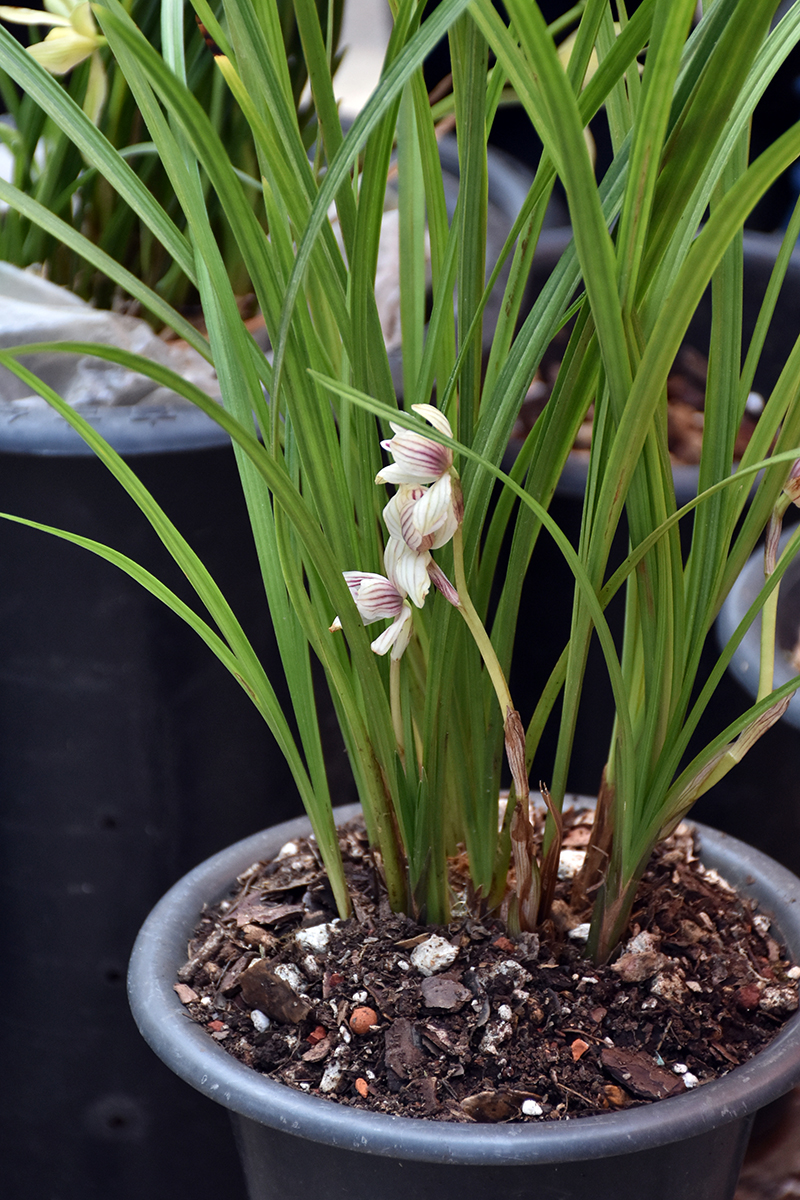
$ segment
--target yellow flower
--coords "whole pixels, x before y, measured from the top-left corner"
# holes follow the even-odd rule
[[[90,5],[86,0],[44,0],[44,10],[5,6],[0,6],[0,19],[19,24],[51,26],[51,30],[42,41],[28,48],[28,52],[51,74],[60,75],[67,73],[87,58],[91,59],[89,81],[83,106],[84,110],[93,122],[97,122],[107,94],[106,74],[98,50],[105,43],[96,26]]]

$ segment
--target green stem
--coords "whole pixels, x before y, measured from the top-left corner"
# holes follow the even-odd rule
[[[404,736],[400,689],[400,659],[392,658],[390,662],[390,700],[392,721],[398,753],[403,770],[405,770],[405,740]]]
[[[456,583],[459,600],[457,607],[465,621],[475,641],[490,677],[505,722],[509,710],[515,710],[504,674],[488,634],[469,596],[464,569],[462,530],[460,526],[452,538]]]

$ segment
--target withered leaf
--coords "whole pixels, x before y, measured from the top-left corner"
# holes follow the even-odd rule
[[[262,959],[256,959],[240,977],[242,994],[249,1007],[258,1009],[274,1020],[297,1024],[304,1020],[311,1010],[312,1006],[306,999],[298,995],[285,980],[277,976],[267,961]]]
[[[615,1047],[605,1047],[601,1053],[601,1063],[608,1073],[631,1094],[640,1099],[657,1100],[681,1093],[685,1090],[682,1081],[666,1068],[658,1066],[647,1053],[639,1051],[631,1051]]]
[[[461,1102],[461,1109],[475,1121],[482,1123],[493,1123],[505,1121],[517,1116],[524,1101],[531,1098],[538,1099],[531,1093],[512,1090],[486,1091],[464,1098]]]
[[[232,963],[225,971],[218,985],[218,990],[227,996],[232,995],[239,985],[240,977],[247,966],[250,958],[247,954],[243,954]]]
[[[421,1026],[420,1032],[423,1042],[434,1052],[442,1052],[465,1061],[469,1061],[469,1046],[467,1033],[464,1031],[454,1040],[445,1026],[440,1027],[432,1023],[427,1023]]]
[[[468,988],[451,978],[432,976],[423,979],[421,985],[421,992],[426,1007],[450,1011],[459,1011],[472,995]]]
[[[305,914],[305,907],[301,904],[266,904],[260,894],[254,893],[249,895],[236,906],[235,913],[236,923],[239,928],[254,923],[265,925],[277,925],[295,917],[300,918]]]
[[[400,1080],[407,1079],[409,1069],[424,1062],[425,1054],[415,1040],[413,1023],[405,1018],[397,1018],[387,1029],[385,1035],[385,1060],[387,1068],[391,1069]]]

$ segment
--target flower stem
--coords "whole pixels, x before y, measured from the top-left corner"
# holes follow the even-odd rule
[[[476,643],[494,687],[504,720],[509,709],[515,710],[506,680],[488,634],[472,602],[468,592],[464,570],[462,529],[460,525],[452,538],[456,584],[459,600],[457,607],[465,621]]]
[[[405,743],[400,688],[400,666],[401,660],[392,658],[390,662],[390,700],[392,721],[397,747],[398,754],[403,768],[405,771]]]
[[[493,685],[503,717],[506,751],[513,778],[515,794],[524,805],[527,821],[527,804],[529,792],[525,758],[525,737],[520,717],[514,706],[504,674],[488,634],[469,596],[464,568],[462,528],[460,524],[453,537],[453,552],[458,602],[456,606],[464,619],[475,641]]]

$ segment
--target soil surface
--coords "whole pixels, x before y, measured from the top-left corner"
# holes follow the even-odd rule
[[[568,906],[569,878],[563,879],[552,916],[539,933],[510,938],[497,919],[464,915],[446,927],[425,927],[389,911],[361,826],[352,823],[339,831],[355,912],[348,921],[337,921],[314,842],[289,843],[272,863],[255,865],[242,875],[232,896],[203,914],[174,987],[191,1017],[236,1058],[278,1081],[347,1105],[387,1113],[462,1122],[557,1120],[647,1103],[714,1080],[761,1050],[797,1008],[799,969],[789,963],[762,916],[697,861],[691,828],[684,824],[657,852],[644,876],[622,951],[613,964],[598,968],[582,956],[587,926]],[[591,814],[571,814],[561,863],[568,876],[588,839]],[[453,883],[457,890],[463,862],[453,860]]]

